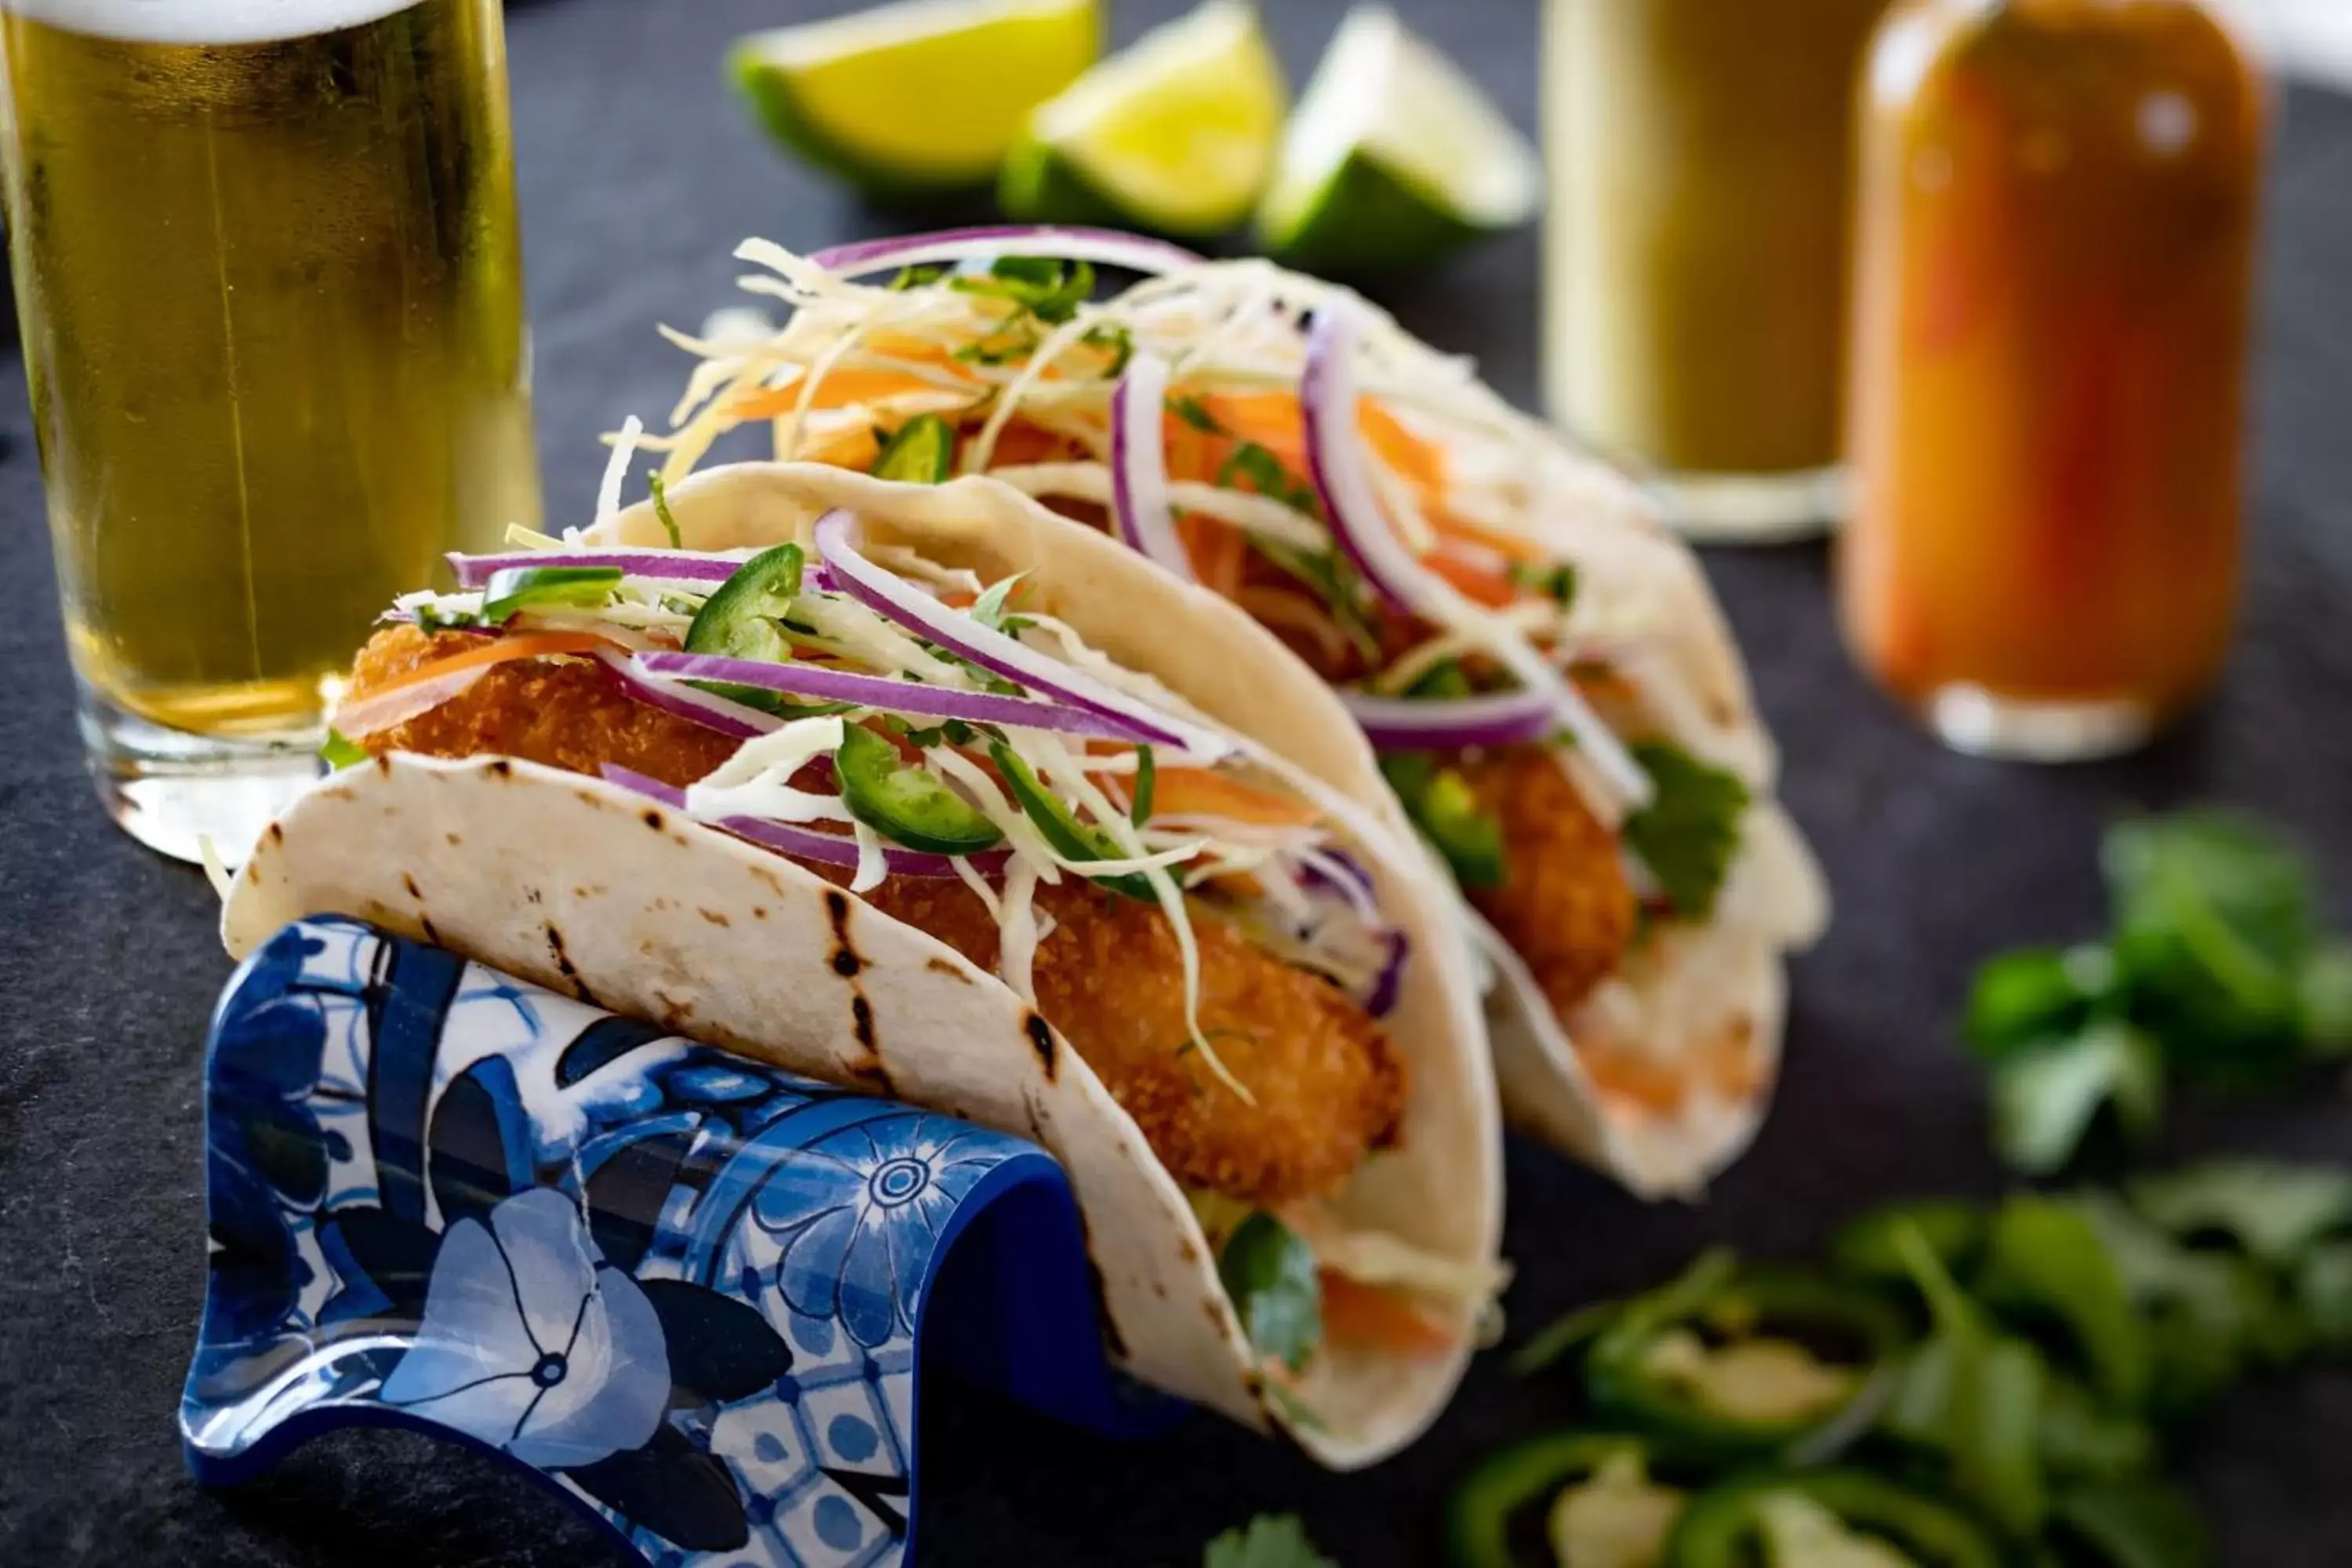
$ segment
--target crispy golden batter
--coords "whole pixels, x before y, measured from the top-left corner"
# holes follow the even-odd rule
[[[706,728],[629,700],[603,668],[591,661],[531,658],[495,665],[461,697],[407,722],[365,739],[370,752],[404,751],[447,758],[496,752],[572,771],[594,774],[602,763],[613,763],[679,786],[708,774],[731,754],[738,742]],[[402,625],[380,631],[361,651],[354,667],[350,697],[360,698],[426,662],[478,647],[479,638],[458,633],[426,634]]]
[[[1038,1006],[1099,1076],[1178,1182],[1269,1207],[1338,1189],[1370,1150],[1394,1141],[1406,1091],[1405,1069],[1378,1024],[1328,982],[1274,959],[1205,913],[1192,922],[1201,952],[1202,1027],[1222,1059],[1253,1093],[1253,1107],[1216,1082],[1197,1050],[1187,1050],[1181,960],[1173,930],[1160,911],[1087,884],[1039,889],[1037,912],[1055,922],[1033,966]],[[404,750],[445,757],[499,752],[591,774],[608,761],[681,786],[712,771],[736,743],[698,725],[630,700],[600,668],[583,662],[529,659],[497,666],[455,700],[365,742],[371,751]],[[1000,932],[975,895],[959,883],[896,879],[867,896],[877,908],[933,935],[983,969],[995,969]],[[478,646],[471,637],[398,627],[381,632],[358,658],[352,693],[358,698],[425,660]]]
[[[1556,1011],[1566,1013],[1583,1000],[1596,984],[1617,969],[1635,931],[1639,906],[1622,867],[1616,837],[1590,810],[1557,761],[1538,747],[1519,746],[1463,755],[1455,760],[1481,806],[1500,820],[1507,879],[1500,889],[1469,890],[1471,901],[1528,964]]]
[[[1245,1105],[1216,1079],[1196,1049],[1188,1049],[1181,961],[1174,931],[1160,910],[1085,885],[1039,889],[1036,910],[1055,923],[1036,954],[1034,973],[1037,1005],[1100,1076],[1179,1182],[1269,1206],[1339,1187],[1370,1149],[1393,1142],[1404,1102],[1405,1073],[1382,1031],[1357,1005],[1324,979],[1270,958],[1228,927],[1197,910],[1192,924],[1201,954],[1202,1033],[1257,1103]],[[999,931],[971,891],[958,884],[898,879],[867,896],[877,907],[940,939],[982,969],[995,968]]]

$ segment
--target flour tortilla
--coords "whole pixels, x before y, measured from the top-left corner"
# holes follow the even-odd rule
[[[1505,1110],[1517,1124],[1606,1172],[1643,1197],[1693,1196],[1750,1143],[1768,1110],[1784,1032],[1785,953],[1811,944],[1828,921],[1828,894],[1808,847],[1772,795],[1778,756],[1755,710],[1738,649],[1696,561],[1628,483],[1601,467],[1563,456],[1538,479],[1550,505],[1533,519],[1545,544],[1578,565],[1580,597],[1603,608],[1609,622],[1633,629],[1616,664],[1670,741],[1746,780],[1757,800],[1744,822],[1743,843],[1710,922],[1563,1021],[1499,941],[1481,941],[1491,972],[1485,1007]],[[845,507],[874,521],[876,537],[912,543],[942,564],[975,566],[985,579],[1024,571],[1034,601],[1118,662],[1150,673],[1192,707],[1279,753],[1378,816],[1400,838],[1418,842],[1365,737],[1318,676],[1239,607],[1202,586],[1177,580],[1107,534],[1078,526],[1003,481],[969,476],[938,487],[896,483],[824,465],[754,463],[706,468],[668,491],[675,518],[690,549],[750,548],[807,536],[823,511]],[[1673,1113],[1655,1112],[1601,1093],[1575,1042],[1627,1034],[1668,1060],[1730,1036],[1746,1040],[1748,1068],[1737,1093],[1699,1083]],[[590,531],[603,542],[653,546],[669,542],[658,516],[639,505]],[[1432,881],[1464,929],[1489,938],[1440,868]]]
[[[345,913],[436,942],[495,968],[792,1070],[904,1100],[1040,1142],[1069,1170],[1100,1278],[1107,1347],[1137,1377],[1250,1425],[1284,1425],[1303,1448],[1334,1468],[1368,1465],[1408,1443],[1434,1418],[1457,1384],[1476,1341],[1475,1304],[1453,1311],[1448,1351],[1410,1357],[1325,1346],[1297,1394],[1316,1423],[1290,1423],[1288,1401],[1270,1401],[1193,1210],[1135,1125],[1076,1053],[992,974],[799,866],[601,781],[504,758],[383,757],[322,780],[265,832],[237,878],[223,918],[226,944],[242,957],[290,919]],[[1501,1213],[1500,1131],[1471,966],[1445,921],[1446,901],[1416,852],[1379,816],[1258,746],[1244,752],[1319,807],[1372,875],[1383,909],[1412,943],[1398,1005],[1385,1024],[1411,1074],[1400,1148],[1372,1154],[1333,1205],[1340,1226],[1389,1235],[1472,1272],[1496,1268]],[[1332,698],[1238,610],[1132,570],[1082,527],[1047,515],[1013,527],[966,488],[937,491],[951,527],[826,470],[824,496],[871,503],[865,541],[920,540],[933,559],[995,559],[1040,570],[1038,607],[1066,615],[1097,647],[1177,686],[1222,695],[1261,680],[1348,733]],[[770,470],[716,470],[673,491],[670,503],[696,549],[770,542],[798,522],[810,478]],[[641,537],[641,514],[606,531]]]

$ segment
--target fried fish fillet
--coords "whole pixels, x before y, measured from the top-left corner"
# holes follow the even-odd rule
[[[1639,902],[1625,873],[1616,836],[1594,816],[1556,758],[1537,746],[1516,746],[1461,754],[1451,762],[1464,774],[1480,807],[1500,823],[1506,879],[1499,888],[1468,889],[1469,900],[1526,962],[1557,1013],[1567,1014],[1583,1001],[1598,984],[1619,968],[1636,931]]]
[[[1192,922],[1200,952],[1202,1033],[1256,1102],[1248,1104],[1216,1081],[1187,1032],[1177,934],[1160,910],[1072,879],[1037,891],[1039,923],[1052,922],[1033,964],[1036,1005],[1097,1072],[1178,1182],[1268,1208],[1337,1190],[1370,1150],[1394,1142],[1407,1089],[1405,1068],[1381,1028],[1351,999],[1323,979],[1270,956],[1202,910]],[[738,742],[625,696],[601,668],[581,660],[520,659],[491,667],[473,686],[439,708],[366,740],[368,749],[453,757],[496,752],[590,774],[609,762],[680,786],[712,772]],[[1001,932],[977,897],[961,883],[895,878],[866,896],[877,908],[932,935],[982,969],[995,970]],[[476,646],[470,637],[400,626],[381,631],[356,659],[351,696],[362,698],[425,662]],[[840,881],[847,873],[815,868]]]
[[[1528,963],[1555,1010],[1564,1015],[1584,1001],[1597,984],[1621,967],[1637,926],[1639,902],[1626,877],[1615,836],[1592,812],[1556,761],[1538,747],[1517,746],[1449,754],[1444,763],[1463,773],[1483,810],[1500,821],[1506,882],[1499,889],[1467,889],[1471,902]],[[1376,651],[1269,620],[1268,626],[1326,679],[1338,685],[1362,679],[1433,634],[1436,628],[1410,616],[1370,606],[1362,617]],[[1245,587],[1256,595],[1295,594],[1297,586],[1261,557],[1253,554],[1246,566]]]

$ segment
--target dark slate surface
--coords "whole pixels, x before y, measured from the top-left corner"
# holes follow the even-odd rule
[[[1710,562],[1790,759],[1788,795],[1826,858],[1843,918],[1798,973],[1786,1089],[1759,1147],[1702,1209],[1644,1210],[1537,1147],[1514,1146],[1509,1249],[1523,1271],[1511,1304],[1521,1323],[1657,1277],[1706,1240],[1795,1254],[1874,1195],[1990,1188],[1976,1075],[1952,1047],[1948,1024],[1971,963],[1995,945],[2082,932],[2098,910],[2090,851],[2096,824],[2122,807],[2213,796],[2270,812],[2310,843],[2335,888],[2351,891],[2352,499],[2352,100],[2290,94],[2267,287],[2260,514],[2247,635],[2210,710],[2156,752],[2124,765],[2037,773],[1951,758],[1910,731],[1846,668],[1827,619],[1818,551],[1719,554]],[[0,572],[16,587],[0,647],[15,695],[0,710],[0,1562],[4,1563],[606,1565],[608,1552],[558,1505],[474,1461],[400,1438],[331,1440],[240,1495],[203,1494],[181,1472],[172,1417],[204,1279],[196,1074],[204,1018],[227,968],[212,939],[212,900],[194,873],[148,856],[103,823],[81,775],[19,377],[0,368]],[[516,7],[510,32],[551,515],[582,515],[602,463],[592,432],[668,406],[681,365],[648,330],[656,318],[690,325],[725,294],[732,241],[753,231],[806,248],[883,222],[766,153],[715,80],[727,38],[795,10],[786,0],[554,0]],[[1431,1438],[1370,1477],[1339,1478],[1203,1418],[1150,1446],[1111,1448],[950,1387],[931,1391],[925,1452],[926,1563],[1186,1564],[1207,1535],[1259,1510],[1296,1508],[1350,1568],[1431,1561],[1439,1500],[1476,1454],[1543,1426],[1558,1404],[1484,1364]],[[2352,1379],[2318,1376],[2242,1392],[2193,1443],[2193,1468],[2237,1568],[2337,1568],[2352,1560]],[[1390,295],[1409,323],[1444,346],[1476,353],[1506,394],[1533,395],[1537,247],[1519,237]],[[1517,0],[1408,7],[1525,122],[1533,117],[1532,7]],[[2292,1107],[2182,1114],[2181,1148],[2249,1146],[2343,1159],[2352,1119],[2331,1093]],[[1341,7],[1333,0],[1269,5],[1293,72],[1302,75]],[[1173,5],[1120,0],[1122,37]]]

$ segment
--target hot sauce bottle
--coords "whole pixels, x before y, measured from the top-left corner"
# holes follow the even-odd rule
[[[2204,0],[1904,0],[1880,25],[1862,79],[1849,440],[1856,507],[1842,547],[1840,595],[1847,639],[1864,669],[1955,746],[1993,754],[2061,761],[2136,747],[2201,693],[2223,661],[2238,596],[2250,300],[2269,101],[2260,69],[2244,43]]]

